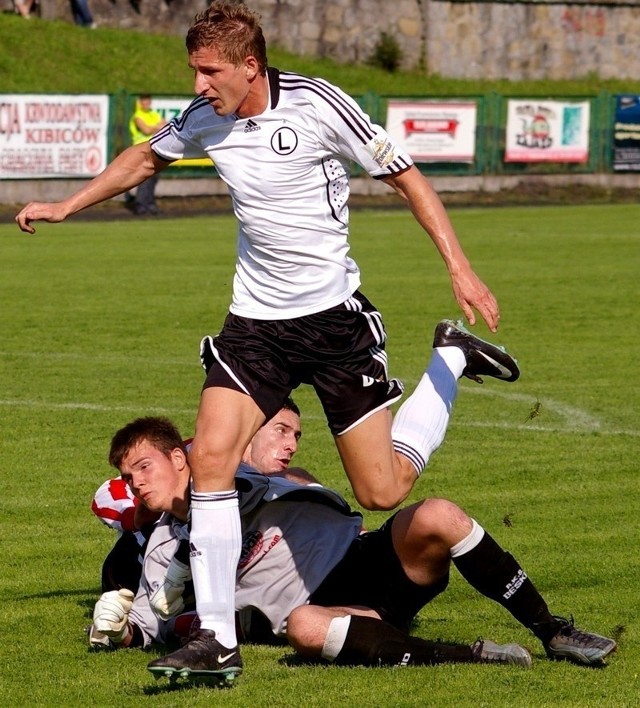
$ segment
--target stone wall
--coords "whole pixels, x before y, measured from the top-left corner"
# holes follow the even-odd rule
[[[184,36],[195,14],[207,6],[206,0],[87,0],[94,19],[100,27],[110,27],[165,34],[173,34]],[[40,0],[42,19],[58,19],[73,22],[70,0]]]
[[[261,13],[267,40],[295,53],[332,58],[344,63],[362,62],[371,56],[382,32],[392,35],[402,48],[405,68],[424,66],[431,72],[454,78],[567,79],[593,74],[605,78],[637,78],[640,74],[640,53],[637,49],[637,39],[640,35],[640,3],[636,0],[577,0],[564,4],[556,0],[517,0],[513,2],[481,0],[295,0],[255,0],[247,4]],[[96,20],[101,25],[184,35],[195,13],[207,6],[207,0],[88,0]],[[72,19],[68,0],[42,0],[42,17]]]
[[[427,38],[429,70],[449,77],[528,79],[568,79],[596,75],[602,78],[637,78],[640,74],[640,54],[637,49],[637,39],[640,34],[640,6],[628,3],[623,5],[536,3],[465,3],[430,0]]]

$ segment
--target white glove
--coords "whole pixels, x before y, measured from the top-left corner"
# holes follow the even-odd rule
[[[181,612],[184,608],[184,601],[182,596],[185,589],[185,583],[191,579],[191,575],[190,566],[183,563],[174,557],[169,564],[164,581],[154,592],[149,599],[150,604],[155,613],[163,620],[166,621],[171,617]]]
[[[93,619],[93,625],[96,631],[108,637],[115,643],[122,643],[128,632],[128,618],[134,599],[134,593],[126,588],[103,593],[94,608]]]

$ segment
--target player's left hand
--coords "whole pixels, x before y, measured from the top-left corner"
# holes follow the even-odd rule
[[[470,325],[475,325],[476,321],[474,309],[480,314],[492,332],[496,332],[499,324],[500,316],[499,306],[496,299],[490,290],[472,270],[466,273],[452,278],[452,284],[454,295]]]

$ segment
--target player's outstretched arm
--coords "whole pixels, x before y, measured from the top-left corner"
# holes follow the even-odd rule
[[[15,220],[21,230],[31,234],[36,232],[31,223],[36,221],[59,222],[80,211],[131,189],[163,169],[169,164],[156,156],[147,142],[130,147],[114,159],[105,170],[64,201],[51,203],[43,202],[31,202],[16,215]]]
[[[414,165],[403,174],[383,179],[386,183],[393,187],[407,202],[416,220],[429,235],[442,257],[450,274],[454,295],[465,316],[471,325],[475,324],[474,308],[482,317],[491,331],[496,332],[500,317],[498,303],[489,289],[474,272],[459,242],[442,202],[427,180]]]

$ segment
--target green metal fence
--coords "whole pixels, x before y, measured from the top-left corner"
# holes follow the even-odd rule
[[[477,109],[476,147],[474,160],[468,163],[452,162],[438,162],[418,163],[418,167],[424,172],[433,175],[470,175],[577,174],[604,173],[613,171],[614,122],[615,118],[615,97],[605,91],[596,95],[582,96],[550,96],[546,97],[504,96],[493,93],[452,97],[402,96],[402,100],[432,101],[475,101]],[[505,162],[505,149],[508,102],[512,99],[537,101],[589,101],[590,107],[589,155],[587,161],[582,163],[556,162]],[[136,97],[123,91],[110,96],[111,104],[111,120],[109,140],[109,155],[111,159],[129,144],[128,122]],[[385,126],[388,102],[395,97],[369,93],[353,97],[376,123]],[[164,174],[169,177],[212,177],[211,167],[168,169]],[[362,169],[354,165],[354,174],[362,174]],[[184,100],[188,101],[190,97],[185,95]]]

